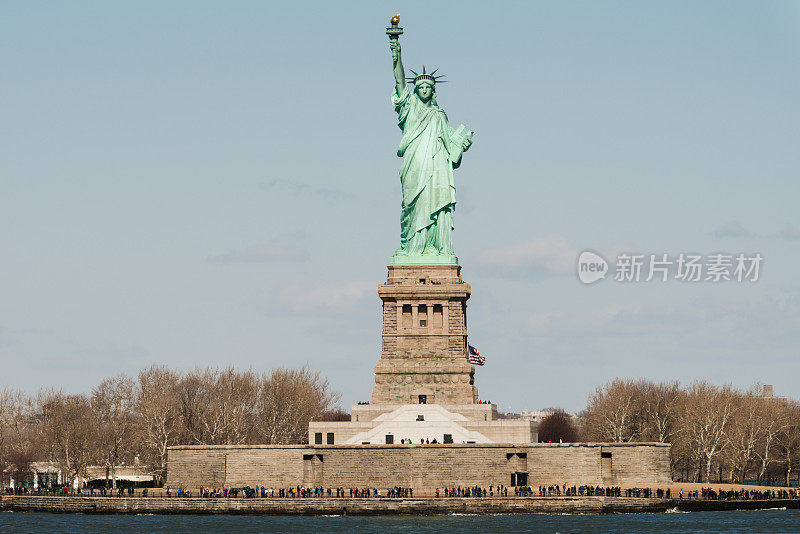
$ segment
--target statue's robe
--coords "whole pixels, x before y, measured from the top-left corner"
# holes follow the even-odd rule
[[[435,95],[431,106],[426,106],[407,84],[401,93],[394,92],[391,99],[398,116],[398,123],[403,133],[397,155],[404,159],[400,173],[402,192],[401,231],[401,251],[406,254],[422,254],[427,246],[435,248],[436,252],[452,254],[452,243],[449,238],[452,227],[456,201],[453,171],[460,163],[464,142],[472,133],[461,125],[456,131],[449,125],[446,114],[435,103]]]

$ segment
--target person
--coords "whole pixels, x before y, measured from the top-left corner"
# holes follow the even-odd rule
[[[432,73],[415,74],[410,80],[414,83],[413,92],[408,86],[401,56],[401,47],[398,39],[390,39],[396,85],[391,101],[398,115],[398,124],[403,133],[397,155],[403,158],[400,174],[402,191],[401,216],[401,243],[392,260],[401,262],[409,256],[441,256],[455,261],[451,236],[456,201],[453,170],[460,165],[462,154],[471,146],[473,133],[462,125],[455,130],[450,126],[446,114],[438,105],[435,94],[437,77]]]

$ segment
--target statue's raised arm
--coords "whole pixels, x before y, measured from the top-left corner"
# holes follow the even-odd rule
[[[401,94],[407,83],[406,80],[401,55],[401,47],[399,41],[396,37],[395,39],[390,39],[390,49],[392,54],[393,64],[393,69],[396,82],[396,89],[398,94]]]

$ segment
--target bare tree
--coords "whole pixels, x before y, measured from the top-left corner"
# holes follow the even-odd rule
[[[30,396],[20,391],[9,388],[1,388],[0,393],[0,488],[5,479],[12,478],[16,481],[22,481],[30,476],[30,463],[38,455],[37,446],[39,442],[35,434],[36,428],[35,424],[33,403]]]
[[[778,459],[779,441],[781,434],[791,425],[790,414],[783,402],[775,399],[760,397],[759,402],[759,415],[762,421],[760,439],[754,452],[759,464],[757,478],[759,484],[764,483],[764,477],[770,465]]]
[[[646,382],[643,386],[642,398],[647,430],[644,439],[665,443],[673,441],[676,431],[678,412],[683,393],[678,380],[656,384]]]
[[[166,474],[166,466],[167,448],[177,443],[180,435],[181,427],[178,386],[179,378],[178,374],[163,366],[153,365],[139,372],[136,393],[136,409],[140,418],[140,438],[144,446],[144,455],[161,482]]]
[[[36,454],[30,445],[26,444],[27,446],[17,449],[13,449],[8,456],[8,475],[16,481],[23,483],[32,476],[31,465],[35,460]]]
[[[645,382],[617,378],[599,388],[590,396],[585,414],[584,424],[585,432],[590,439],[599,441],[622,442],[637,440],[642,433],[643,421],[643,399],[644,391],[647,386]]]
[[[181,438],[184,443],[190,443],[199,444],[203,443],[206,438],[202,427],[201,418],[202,404],[204,397],[202,372],[198,369],[185,375],[180,378],[177,385],[178,407],[180,411],[181,431]]]
[[[254,408],[258,391],[258,381],[253,371],[237,372],[231,367],[221,371],[217,369],[196,370],[189,373],[180,380],[178,387],[181,414],[187,436],[191,442],[207,444],[242,444],[248,442],[254,421]]]
[[[41,421],[41,436],[46,449],[50,453],[50,457],[66,474],[70,481],[86,476],[86,467],[100,459],[96,445],[98,438],[97,425],[92,413],[90,399],[85,395],[69,395],[62,392],[53,390],[40,392],[38,402]]]
[[[4,386],[0,391],[0,488],[3,488],[3,483],[11,467],[10,461],[12,436],[11,437],[10,423],[13,418],[14,407],[17,403],[16,398],[19,393]]]
[[[681,416],[682,428],[682,438],[688,442],[696,458],[703,462],[704,481],[709,483],[713,462],[729,444],[726,433],[733,419],[736,409],[736,395],[730,386],[717,387],[703,381],[693,383],[689,388],[682,404]]]
[[[762,436],[765,422],[762,418],[761,404],[765,401],[757,396],[756,389],[760,395],[760,386],[754,386],[747,394],[736,396],[736,417],[731,423],[726,431],[729,443],[725,456],[730,466],[730,481],[744,483],[746,475],[754,460],[756,447]]]
[[[778,437],[778,442],[780,450],[780,455],[783,463],[784,481],[784,485],[789,486],[790,480],[792,473],[800,469],[800,404],[796,401],[789,401],[782,407],[785,411],[785,416],[788,423]]]
[[[135,396],[134,381],[123,373],[115,377],[105,379],[97,386],[93,388],[90,400],[93,415],[97,424],[98,439],[96,443],[99,455],[103,459],[107,469],[107,478],[109,473],[111,478],[111,487],[116,489],[116,467],[122,463],[131,459],[132,453],[134,426],[136,422],[135,409]]]
[[[322,378],[319,372],[313,372],[305,366],[300,369],[274,369],[269,376],[262,377],[257,398],[257,408],[259,431],[259,440],[268,444],[302,443],[307,440],[308,423],[338,403],[339,395],[330,391],[327,379]]]
[[[256,375],[252,370],[238,372],[229,367],[220,373],[214,389],[215,395],[218,400],[217,409],[221,414],[223,435],[222,439],[225,444],[243,444],[250,441],[255,420],[255,400],[258,394],[258,381]]]

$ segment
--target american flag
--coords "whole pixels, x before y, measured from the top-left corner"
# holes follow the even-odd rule
[[[468,344],[468,359],[471,364],[482,366],[485,364],[485,358],[481,356],[476,348]]]

